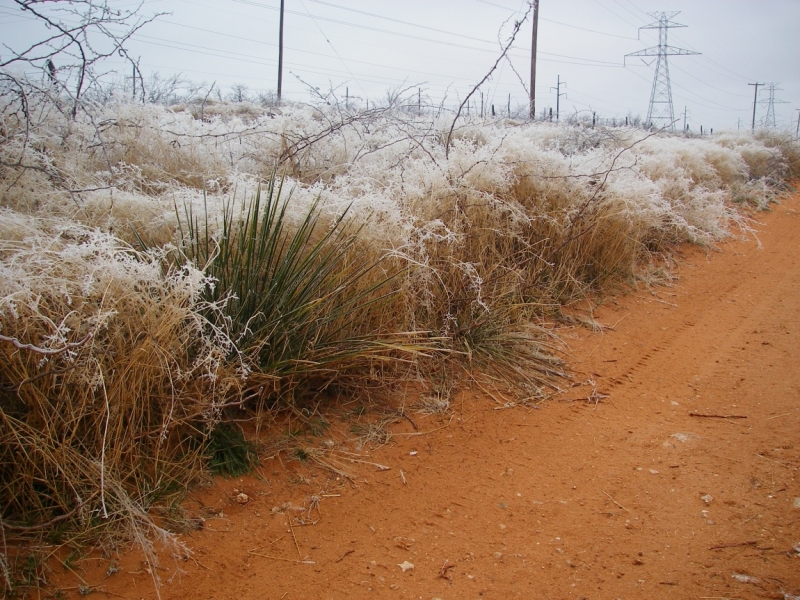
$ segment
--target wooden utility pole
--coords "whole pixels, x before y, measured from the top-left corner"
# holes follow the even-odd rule
[[[753,107],[752,126],[752,130],[756,129],[755,128],[755,121],[756,113],[757,99],[758,87],[766,84],[757,82],[752,84],[748,82],[748,86],[749,85],[755,86],[754,103]]]
[[[796,130],[796,138],[799,139],[800,139],[800,112],[798,112],[798,122]],[[799,111],[800,111],[800,109],[795,109]]]
[[[532,42],[531,65],[530,90],[530,103],[529,118],[534,121],[535,118],[535,93],[536,71],[537,40],[538,26],[538,18],[539,0],[533,0],[533,23]]]
[[[558,74],[557,87],[553,88],[551,86],[551,90],[555,89],[557,93],[556,121],[559,121],[560,111],[560,98],[562,95],[566,96],[566,93],[559,92],[562,85],[566,86],[566,82],[561,82]],[[552,117],[551,120],[552,122]]]
[[[279,104],[281,102],[282,94],[282,80],[283,58],[284,19],[284,0],[281,0],[280,5],[279,34],[279,46],[278,69],[277,99]]]

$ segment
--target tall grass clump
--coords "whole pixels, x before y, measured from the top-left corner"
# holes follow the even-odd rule
[[[138,252],[110,235],[78,225],[10,213],[3,208],[0,226],[0,501],[2,522],[7,538],[32,538],[48,533],[51,543],[77,543],[103,535],[134,535],[147,551],[154,539],[172,543],[176,541],[146,514],[150,507],[182,489],[204,468],[201,449],[207,430],[219,416],[214,406],[236,391],[239,381],[235,363],[228,360],[233,345],[226,332],[206,317],[216,309],[202,299],[207,276],[190,266],[164,270],[163,255]]]

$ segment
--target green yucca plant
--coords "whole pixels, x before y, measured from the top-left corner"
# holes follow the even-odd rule
[[[254,444],[245,438],[241,428],[237,424],[223,422],[217,424],[210,433],[206,448],[206,453],[209,458],[209,465],[212,473],[232,477],[237,477],[249,472],[257,462],[257,453]]]
[[[318,197],[297,224],[288,215],[292,192],[284,193],[282,180],[274,174],[239,212],[230,200],[223,206],[221,227],[216,236],[210,232],[207,207],[202,222],[188,207],[179,219],[185,254],[215,280],[215,285],[206,287],[206,299],[214,304],[225,303],[224,317],[210,315],[211,318],[224,318],[238,349],[253,362],[260,375],[268,375],[280,387],[291,390],[300,378],[331,380],[341,373],[375,359],[392,360],[397,354],[423,350],[412,334],[398,334],[375,325],[379,307],[390,301],[394,293],[389,285],[398,272],[386,274],[379,266],[380,260],[357,263],[353,258],[359,227],[352,227],[346,220],[347,211],[327,222],[323,221]]]

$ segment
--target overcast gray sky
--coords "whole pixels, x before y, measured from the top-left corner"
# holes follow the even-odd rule
[[[537,84],[537,108],[556,107],[555,87],[560,76],[562,85],[561,114],[595,110],[600,117],[646,116],[655,66],[630,57],[623,66],[623,55],[657,45],[657,30],[638,30],[655,20],[649,12],[681,11],[673,20],[687,26],[668,30],[670,45],[702,53],[695,56],[670,56],[669,62],[676,119],[687,110],[687,121],[693,129],[749,127],[753,108],[753,82],[778,84],[775,108],[778,125],[794,130],[800,105],[800,44],[796,34],[800,19],[800,0],[540,0]],[[450,107],[483,77],[499,55],[498,35],[506,41],[513,22],[526,8],[525,0],[285,0],[284,98],[308,102],[311,96],[305,84],[323,89],[338,88],[340,95],[374,100],[397,88],[421,88],[423,97],[437,104],[446,96]],[[145,0],[141,13],[170,12],[145,28],[128,44],[146,74],[155,70],[166,76],[178,72],[193,80],[215,82],[225,89],[242,82],[254,93],[276,88],[279,0]],[[530,70],[531,20],[522,28],[509,58],[482,89],[487,107],[493,103],[498,112],[505,112],[510,94],[512,106],[525,103]],[[9,47],[40,35],[11,0],[0,0],[0,37]],[[112,0],[112,4],[128,7],[136,5],[130,0]],[[766,104],[757,105],[757,120],[766,115]],[[769,98],[766,85],[759,99]]]

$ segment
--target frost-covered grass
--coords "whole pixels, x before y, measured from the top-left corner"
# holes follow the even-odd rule
[[[491,372],[520,387],[522,398],[541,395],[560,369],[538,324],[558,316],[563,305],[645,274],[654,257],[681,243],[709,244],[748,229],[748,211],[764,208],[800,169],[798,144],[778,134],[726,133],[700,139],[650,133],[636,129],[601,129],[508,121],[460,121],[448,152],[443,143],[450,125],[447,115],[421,115],[391,106],[353,113],[336,106],[287,106],[277,109],[221,104],[205,107],[202,121],[195,106],[160,107],[121,103],[85,109],[74,121],[46,96],[20,99],[5,89],[0,137],[0,488],[3,521],[20,534],[67,521],[90,530],[107,519],[134,522],[172,486],[184,486],[204,463],[202,447],[226,406],[257,403],[260,409],[302,405],[302,396],[324,389],[374,387],[377,380],[444,367]],[[253,200],[268,188],[276,170],[291,200],[270,205],[281,212],[279,230],[259,223]],[[260,279],[256,301],[242,312],[252,281],[236,279],[259,238],[272,254],[253,271]],[[294,281],[280,270],[292,251],[291,266],[306,265]],[[288,296],[313,279],[298,304],[286,304]],[[303,242],[292,247],[292,238],[303,230]],[[283,276],[283,288],[269,287]]]

